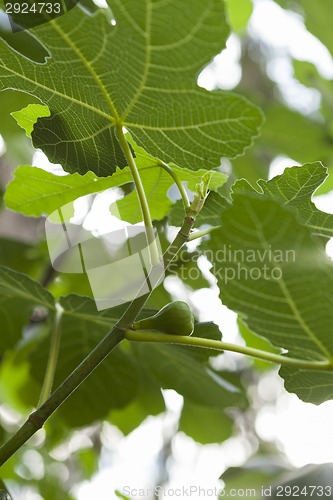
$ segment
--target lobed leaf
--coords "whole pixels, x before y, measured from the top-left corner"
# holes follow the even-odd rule
[[[39,168],[28,166],[22,166],[15,169],[14,178],[7,187],[5,195],[5,201],[8,208],[30,216],[40,216],[44,214],[49,215],[58,208],[83,196],[126,184],[132,182],[132,177],[128,166],[121,170],[117,169],[111,177],[99,178],[91,171],[82,176],[77,173],[64,176],[58,176]],[[148,155],[140,148],[136,148],[137,157],[136,159],[142,181],[151,210],[152,219],[159,220],[168,214],[174,202],[167,195],[168,191],[174,183],[173,179],[159,164],[158,160]],[[141,222],[141,212],[136,192],[134,191],[111,206],[111,213],[131,223]],[[172,165],[172,168],[182,182],[186,182],[189,189],[194,190],[195,185],[206,171],[202,169],[195,172]],[[213,170],[212,175],[211,189],[217,189],[226,181],[226,175]]]
[[[139,145],[145,147],[149,153],[168,162],[173,161],[189,169],[211,168],[219,165],[221,157],[239,155],[250,145],[262,121],[261,112],[244,98],[226,92],[208,92],[196,86],[196,79],[201,69],[224,48],[228,29],[221,0],[192,1],[190,10],[187,3],[174,0],[163,2],[144,1],[139,4],[136,0],[111,0],[110,4],[115,20],[112,25],[102,8],[90,16],[78,6],[57,19],[33,28],[29,32],[48,52],[44,63],[39,63],[12,49],[4,39],[0,39],[0,90],[11,88],[34,95],[50,109],[51,116],[38,119],[32,134],[34,146],[43,150],[52,162],[61,163],[66,171],[83,174],[90,170],[99,176],[106,176],[127,165],[116,135],[116,127],[124,125]]]
[[[285,206],[296,208],[300,221],[308,226],[315,234],[324,238],[331,238],[333,235],[333,215],[319,211],[311,200],[312,196],[315,192],[323,183],[327,177],[327,169],[319,162],[305,164],[301,167],[296,166],[294,167],[286,168],[283,174],[275,177],[269,181],[260,180],[256,183],[260,188],[262,193],[268,196],[272,199],[279,199]],[[234,191],[247,190],[254,190],[246,181],[239,181],[234,186]]]
[[[298,222],[295,211],[266,195],[244,189],[244,184],[235,188],[232,206],[221,213],[222,228],[213,232],[209,242],[203,244],[204,249],[209,250],[213,266],[212,272],[217,278],[223,303],[240,314],[252,332],[269,340],[274,346],[288,350],[288,356],[306,360],[331,360],[333,356],[333,338],[332,334],[333,314],[333,265],[325,253],[320,242],[313,237],[311,229]],[[311,372],[283,367],[279,373],[286,379],[286,388],[306,401],[318,403],[332,397],[333,372]],[[283,185],[281,178],[278,184]],[[289,178],[288,171],[285,178]]]

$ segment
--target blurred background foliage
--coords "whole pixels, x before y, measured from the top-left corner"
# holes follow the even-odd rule
[[[273,383],[268,395],[259,390],[261,380],[275,380],[276,369],[267,363],[227,357],[223,369],[218,357],[206,358],[207,366],[239,389],[240,398],[213,408],[205,405],[204,393],[198,395],[186,380],[198,365],[198,381],[206,377],[196,358],[202,353],[190,353],[184,348],[163,348],[164,362],[169,365],[177,360],[183,371],[175,371],[176,378],[183,377],[178,396],[160,388],[177,390],[177,382],[155,361],[157,346],[122,346],[118,353],[96,372],[46,426],[1,469],[1,476],[15,500],[59,500],[84,499],[82,486],[94,478],[96,474],[117,461],[122,444],[142,424],[157,425],[161,436],[154,451],[148,479],[149,486],[164,485],[173,480],[179,459],[174,455],[179,436],[187,436],[187,442],[197,442],[194,454],[208,445],[219,444],[228,453],[228,443],[240,443],[243,449],[236,467],[227,460],[219,465],[221,476],[218,484],[230,488],[256,488],[285,483],[291,485],[332,484],[332,471],[330,465],[314,466],[295,471],[279,445],[260,436],[256,423],[257,416],[263,408],[275,408],[282,390]],[[333,80],[322,72],[313,61],[296,59],[283,45],[269,44],[251,24],[253,12],[260,0],[253,5],[252,0],[227,0],[229,20],[233,31],[231,42],[239,48],[238,61],[234,61],[240,76],[239,81],[232,85],[223,83],[225,68],[218,56],[205,71],[205,82],[210,80],[210,88],[229,87],[261,106],[266,117],[261,135],[244,155],[232,161],[223,161],[221,169],[230,175],[228,182],[219,190],[227,196],[234,179],[243,177],[253,184],[260,178],[268,179],[274,165],[284,162],[284,166],[319,160],[332,171],[333,167]],[[47,349],[46,336],[49,330],[42,311],[40,317],[32,317],[18,346],[6,350],[0,360],[0,442],[9,437],[28,415],[38,398]],[[89,284],[83,275],[60,275],[54,280],[49,266],[42,219],[24,217],[8,210],[1,203],[0,222],[0,264],[24,273],[48,286],[56,296],[69,293],[91,296]],[[0,92],[0,151],[0,190],[2,194],[17,165],[33,165],[36,157],[30,142],[10,114],[36,101],[33,97],[12,91]],[[333,41],[332,32],[333,4],[326,0],[280,0],[275,2],[306,26],[307,30],[325,46],[325,50],[333,56]],[[212,286],[206,274],[193,272],[196,251],[190,248],[182,250],[176,265],[186,264],[186,275],[178,276],[184,283],[154,290],[148,306],[156,310],[172,298],[176,285],[180,288],[183,297],[191,302],[192,292]],[[99,339],[103,332],[96,331],[93,338],[85,332],[75,345],[70,332],[80,324],[68,317],[68,333],[63,342],[64,357],[57,374],[58,383]],[[108,399],[114,365],[141,383],[128,382],[128,390]],[[239,323],[240,332],[248,345],[267,350],[270,346],[247,330],[245,324]],[[156,222],[162,240],[167,243],[167,220]],[[326,194],[333,188],[333,174],[316,194]],[[21,49],[36,54],[26,39]],[[145,449],[134,452],[144,460]],[[109,490],[107,498],[117,498],[116,494]],[[213,339],[216,333],[212,324],[209,331]],[[150,438],[149,425],[144,434]],[[290,35],[281,31],[281,39]],[[218,389],[209,384],[209,391]],[[144,368],[150,362],[150,371]]]

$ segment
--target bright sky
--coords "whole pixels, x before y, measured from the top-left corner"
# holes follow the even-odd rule
[[[283,382],[273,370],[260,383],[259,391],[268,404],[259,412],[256,424],[257,433],[265,440],[276,442],[294,466],[300,467],[310,463],[333,462],[333,433],[332,422],[333,402],[328,402],[318,407],[303,403],[295,396],[283,391]],[[182,398],[172,391],[167,391],[168,415],[150,419],[127,438],[121,438],[118,432],[110,426],[106,426],[104,434],[104,449],[101,461],[101,470],[92,481],[84,483],[78,490],[78,500],[88,500],[95,498],[102,500],[111,500],[117,498],[113,493],[115,488],[130,487],[151,487],[155,478],[154,462],[161,445],[162,436],[172,424],[182,405]],[[333,61],[326,48],[305,30],[303,22],[297,15],[287,14],[270,0],[256,0],[250,26],[252,34],[279,49],[279,56],[270,61],[269,74],[281,85],[285,99],[302,107],[315,108],[318,104],[316,93],[298,84],[292,77],[290,56],[313,62],[324,77],[333,78]],[[233,438],[220,445],[200,446],[188,437],[181,434],[176,437],[173,448],[174,460],[171,467],[170,487],[189,484],[196,484],[209,487],[222,486],[216,479],[228,465],[242,465],[246,460],[251,450],[245,438]],[[201,320],[214,320],[220,327],[226,341],[241,342],[237,335],[236,315],[221,305],[214,280],[210,277],[213,288],[197,291],[190,295],[186,289],[171,279],[167,285],[177,298],[190,300],[194,307],[200,311]],[[214,63],[199,76],[199,84],[209,89],[219,86],[226,89],[232,88],[239,82],[241,71],[239,66],[240,46],[238,38],[233,35],[228,42],[226,50],[215,58]],[[100,197],[95,207],[96,218],[104,227],[110,223],[108,194]],[[297,164],[292,158],[278,157],[271,165],[271,177],[282,172],[285,167]],[[326,195],[318,198],[316,202],[321,209],[332,212],[332,196]],[[41,153],[36,153],[34,164],[47,168],[47,162]],[[199,265],[209,277],[207,262],[203,259]],[[230,363],[239,355],[231,354],[226,359]],[[276,406],[272,401],[274,394],[280,395]],[[333,254],[333,243],[330,247]]]

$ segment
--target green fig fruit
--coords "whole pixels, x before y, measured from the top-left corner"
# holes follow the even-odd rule
[[[182,301],[175,301],[165,306],[157,313],[153,316],[134,322],[133,327],[134,330],[156,330],[163,333],[184,336],[188,336],[192,334],[194,329],[194,319],[188,304]]]

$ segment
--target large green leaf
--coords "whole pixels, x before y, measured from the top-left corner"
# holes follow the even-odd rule
[[[1,354],[6,349],[15,345],[21,337],[24,325],[26,325],[35,308],[42,307],[49,312],[49,319],[51,319],[54,313],[54,300],[52,295],[35,281],[24,274],[17,272],[0,265],[0,322],[1,326],[0,349]]]
[[[43,214],[50,214],[61,206],[73,201],[79,197],[132,182],[132,176],[128,167],[116,171],[111,177],[99,178],[90,171],[82,176],[77,173],[65,176],[58,176],[38,168],[27,166],[21,166],[15,170],[14,179],[7,187],[5,198],[6,204],[8,208],[30,216],[39,216]],[[158,221],[168,214],[173,204],[172,200],[167,195],[168,191],[174,183],[173,179],[160,165],[159,161],[131,142],[136,153],[136,161],[149,204],[152,218]],[[110,207],[112,213],[131,223],[140,222],[142,218],[137,193],[134,191]],[[189,189],[194,191],[196,183],[200,181],[206,170],[201,169],[195,172],[172,165],[173,170],[182,182],[186,182]],[[226,175],[213,170],[210,185],[211,190],[219,188],[226,181]],[[182,208],[182,219],[185,212]]]
[[[136,397],[138,389],[138,374],[136,365],[132,357],[121,349],[117,347],[108,357],[80,387],[60,409],[59,414],[71,425],[76,426],[89,424],[98,419],[105,417],[111,408],[121,408],[129,403]],[[118,307],[98,312],[92,299],[74,295],[70,295],[59,300],[64,310],[61,326],[61,342],[55,378],[55,387],[61,383],[91,351],[120,317],[125,307]],[[31,355],[31,370],[35,379],[42,383],[45,371],[50,341],[48,337],[42,340]]]
[[[146,365],[159,383],[163,389],[173,389],[190,401],[199,405],[221,409],[232,406],[238,406],[242,403],[243,399],[242,391],[223,377],[215,372],[204,363],[202,359],[197,359],[188,349],[183,347],[166,345],[145,344],[136,346],[140,362]]]
[[[113,177],[99,178],[90,171],[82,176],[77,173],[65,176],[58,176],[35,167],[27,166],[21,166],[15,170],[14,180],[8,185],[5,197],[7,207],[27,215],[37,217],[44,214],[50,214],[61,206],[73,201],[79,197],[129,183],[133,180],[129,170],[126,166],[123,170],[117,170]],[[140,173],[147,197],[151,205],[151,215],[153,219],[160,220],[168,213],[174,203],[167,197],[167,190],[174,184],[173,180],[166,171],[156,165],[144,166],[139,165]],[[135,191],[111,207],[111,212],[123,218],[129,222],[135,223],[141,220],[141,214],[136,192]],[[194,189],[194,185],[199,181],[205,170],[194,172],[174,166],[174,170],[182,181],[187,181],[190,188]],[[218,172],[213,172],[213,189],[218,187],[224,182],[225,176]],[[182,217],[184,217],[184,211],[181,207]]]
[[[319,211],[311,200],[311,197],[315,192],[319,186],[321,186],[327,177],[327,170],[321,163],[306,164],[301,167],[295,167],[286,169],[284,175],[278,176],[266,183],[259,181],[259,184],[265,194],[269,194],[274,198],[282,198],[286,206],[296,207],[301,222],[306,224],[314,233],[325,238],[329,238],[333,236],[333,215]]]
[[[39,168],[28,166],[20,166],[15,171],[15,176],[13,180],[7,187],[5,195],[6,204],[8,208],[22,213],[26,215],[38,217],[44,214],[49,215],[60,207],[82,196],[110,188],[122,181],[122,176],[125,175],[124,180],[127,178],[125,170],[119,172],[118,181],[115,185],[113,180],[117,173],[113,177],[99,178],[92,172],[88,172],[82,176],[77,173],[65,176],[58,176]]]
[[[115,125],[121,123],[129,130],[138,144],[145,147],[150,153],[166,161],[172,161],[192,169],[218,167],[221,156],[236,156],[249,146],[262,120],[261,112],[245,99],[230,93],[205,91],[196,86],[196,78],[201,69],[224,48],[228,30],[224,14],[223,2],[218,0],[183,2],[176,1],[160,2],[146,0],[139,5],[136,0],[109,0],[116,23],[111,24],[103,9],[90,16],[78,6],[65,15],[29,31],[43,45],[50,55],[44,64],[38,64],[15,51],[4,41],[0,41],[0,89],[14,88],[37,96],[51,110],[51,116],[37,120],[32,136],[34,145],[42,149],[53,162],[60,163],[70,172],[78,171],[82,174],[90,170],[101,176],[111,175],[117,166],[123,167],[126,163],[116,136]]]
[[[306,164],[301,167],[293,167],[285,169],[283,174],[275,177],[269,181],[259,180],[257,183],[263,193],[269,196],[273,199],[280,199],[284,205],[296,208],[301,222],[305,224],[316,234],[325,238],[329,238],[333,236],[333,215],[319,211],[311,200],[312,196],[319,186],[324,182],[327,177],[327,169],[319,162]],[[240,181],[233,187],[238,191],[244,189],[252,189],[248,183],[244,181]]]
[[[265,196],[254,192],[236,190],[233,196],[233,205],[222,213],[221,218],[222,228],[213,232],[210,241],[204,244],[210,255],[213,265],[212,271],[217,277],[220,290],[220,296],[224,304],[239,313],[252,332],[268,339],[273,345],[288,350],[288,356],[309,360],[330,360],[333,356],[333,337],[332,333],[333,315],[333,266],[319,242],[313,238],[312,231],[298,222],[296,212]],[[285,378],[287,390],[298,394],[303,400],[319,403],[333,397],[333,374],[330,370],[326,372],[303,370],[283,367],[279,373]]]

